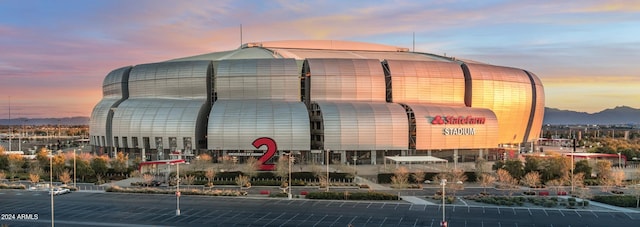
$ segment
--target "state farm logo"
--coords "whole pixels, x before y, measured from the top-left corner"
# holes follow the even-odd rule
[[[447,116],[437,115],[431,120],[431,124],[437,125],[452,124],[458,124],[462,125],[471,124],[485,124],[486,119],[485,117],[461,116],[456,117],[454,116]]]

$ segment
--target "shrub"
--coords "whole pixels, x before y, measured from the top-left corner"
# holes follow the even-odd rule
[[[379,192],[351,192],[347,194],[344,192],[335,192],[309,192],[306,196],[306,198],[311,199],[317,199],[340,200],[347,200],[345,199],[352,200],[398,200],[398,196],[394,194],[385,193]]]
[[[547,208],[551,207],[555,207],[557,204],[557,202],[553,201],[545,201],[543,204],[544,207],[549,207]]]
[[[595,201],[611,205],[622,207],[636,207],[636,198],[633,196],[629,195],[625,195],[619,196],[621,195],[617,195],[615,196],[594,196],[593,201]]]

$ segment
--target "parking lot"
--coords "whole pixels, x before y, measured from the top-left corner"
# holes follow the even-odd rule
[[[442,216],[442,207],[438,205],[422,205],[399,201],[376,202],[366,201],[322,201],[302,199],[294,199],[219,197],[183,196],[180,201],[181,215],[176,217],[176,198],[171,195],[160,195],[75,192],[54,197],[55,211],[55,223],[59,226],[346,226],[350,224],[354,226],[438,226]],[[599,211],[556,209],[504,208],[493,207],[447,206],[445,212],[450,226],[633,226],[640,221],[640,214],[611,211]],[[38,214],[38,220],[0,220],[0,224],[9,224],[9,226],[50,226],[50,196],[45,192],[2,190],[0,194],[0,214]]]

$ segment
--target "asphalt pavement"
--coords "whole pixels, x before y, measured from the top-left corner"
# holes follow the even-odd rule
[[[54,222],[56,226],[349,226],[438,226],[442,218],[442,205],[414,204],[404,201],[322,201],[318,200],[254,197],[228,197],[184,196],[180,198],[180,216],[175,215],[178,207],[176,197],[171,195],[105,193],[74,192],[54,197]],[[445,207],[445,219],[449,222],[449,226],[634,226],[640,223],[640,214],[614,211],[605,211],[558,209],[540,209],[509,207],[449,206]],[[51,204],[50,197],[45,191],[0,190],[0,213],[2,217],[0,225],[5,224],[9,226],[51,226]]]

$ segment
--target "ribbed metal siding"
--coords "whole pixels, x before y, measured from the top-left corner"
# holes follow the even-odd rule
[[[224,60],[219,62],[216,68],[215,85],[218,99],[214,104],[209,116],[208,133],[208,149],[245,150],[257,150],[251,143],[256,139],[263,137],[269,137],[275,140],[279,150],[310,150],[310,129],[308,112],[305,105],[300,101],[300,72],[294,59],[244,59],[240,60]]]
[[[110,130],[108,130],[109,114],[111,108],[124,99],[128,93],[126,89],[128,74],[130,71],[131,67],[127,66],[112,71],[107,75],[103,81],[103,98],[94,108],[92,112],[89,125],[90,129],[90,134],[92,138],[96,138],[104,136],[106,138],[110,138],[111,136]],[[100,146],[113,146],[109,143],[110,139],[103,141],[100,139],[90,139],[91,145]]]
[[[300,83],[298,67],[294,59],[244,59],[240,60],[224,60],[219,62],[216,68],[215,87],[217,94],[219,100],[238,100],[261,99],[275,100],[300,101]]]
[[[148,137],[152,142],[157,137],[162,137],[163,148],[170,149],[168,137],[177,137],[176,149],[184,149],[183,138],[190,137],[193,142],[198,141],[195,135],[196,123],[198,119],[198,113],[206,106],[208,90],[207,85],[208,70],[212,62],[206,61],[186,61],[184,62],[168,62],[140,65],[134,67],[131,71],[129,79],[129,87],[130,97],[115,108],[112,127],[113,136],[122,141],[123,137],[127,137],[127,146],[133,146],[133,137],[138,138],[137,144],[141,145],[143,137]],[[156,143],[150,143],[152,149],[156,148]],[[193,143],[191,147],[197,147]]]
[[[460,65],[455,63],[431,61],[408,61],[386,60],[391,74],[393,102],[406,103],[422,103],[439,104],[459,106],[464,106],[465,90],[465,79]]]
[[[545,101],[545,97],[544,88],[542,83],[538,77],[533,73],[529,72],[535,83],[536,94],[535,101],[536,102],[535,106],[536,106],[529,136],[528,140],[531,141],[535,140],[540,137],[540,133],[543,122],[544,114]]]
[[[320,108],[323,116],[324,140],[324,148],[334,150],[408,150],[408,127],[406,114],[403,108],[399,104],[379,103],[357,102],[316,102]]]
[[[208,136],[208,149],[244,150],[257,150],[252,144],[254,140],[263,137],[269,137],[275,140],[278,146],[278,150],[310,150],[310,137],[309,118],[305,105],[301,102],[291,102],[272,100],[218,100],[213,106],[209,119]]]
[[[526,73],[519,69],[488,65],[468,63],[468,65],[472,81],[472,97],[471,106],[477,108],[487,108],[492,110],[496,115],[501,129],[498,138],[498,142],[502,144],[507,143],[518,143],[523,141],[531,110],[532,92],[530,81]]]
[[[196,120],[199,112],[205,103],[203,100],[183,100],[161,99],[135,99],[128,100],[119,105],[114,114],[113,123],[113,135],[120,138],[125,137],[130,140],[134,137],[138,138],[138,144],[142,144],[142,137],[148,137],[152,139],[156,137],[163,137],[163,148],[170,148],[168,137],[176,137],[178,141],[177,145],[177,149],[184,149],[182,141],[186,137],[190,137],[193,142],[196,139],[195,134]],[[151,148],[155,149],[157,144],[151,143]],[[132,146],[133,142],[129,142],[128,145]]]
[[[311,83],[310,95],[312,101],[357,101],[380,102],[386,102],[385,97],[386,88],[383,69],[379,61],[372,59],[307,59],[311,75]]]
[[[206,78],[208,67],[211,61],[187,61],[183,62],[168,62],[138,65],[133,68],[129,80],[130,98],[175,98],[198,99],[205,99],[208,93],[206,83]]]
[[[491,110],[487,109],[460,107],[423,105],[416,104],[409,104],[415,115],[416,121],[416,149],[424,150],[431,149],[460,149],[483,148],[492,148],[497,146],[499,128],[496,116]],[[432,124],[432,120],[437,116],[445,117],[450,116],[457,117],[462,116],[481,117],[485,118],[484,124]],[[472,128],[476,131],[474,135],[444,135],[443,128]]]

